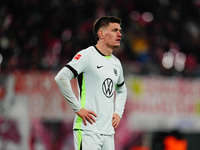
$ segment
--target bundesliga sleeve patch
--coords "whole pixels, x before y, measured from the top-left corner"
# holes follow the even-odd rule
[[[78,55],[75,55],[74,59],[79,60],[82,55],[80,54],[76,54]]]

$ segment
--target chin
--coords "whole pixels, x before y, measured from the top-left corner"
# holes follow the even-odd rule
[[[118,44],[113,47],[117,48],[120,47],[120,44]]]

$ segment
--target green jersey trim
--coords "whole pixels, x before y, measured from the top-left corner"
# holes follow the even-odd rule
[[[103,56],[107,59],[111,59],[111,56]]]
[[[78,142],[78,150],[81,150],[81,146],[82,138],[82,130],[77,130],[77,134],[78,140],[77,138]]]
[[[81,108],[85,108],[86,94],[85,82],[83,73],[79,75],[81,76],[78,77],[78,81],[80,89],[81,104]],[[80,116],[78,116],[76,122],[75,129],[81,129],[82,119]]]

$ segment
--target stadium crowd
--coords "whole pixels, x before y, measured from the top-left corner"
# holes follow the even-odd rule
[[[183,1],[179,0],[153,0],[149,1],[135,0],[88,0],[84,1],[80,0],[51,0],[47,1],[35,0],[0,0],[0,56],[1,72],[9,73],[15,70],[58,70],[69,60],[73,57],[76,52],[90,45],[95,43],[92,31],[92,26],[95,19],[104,15],[114,15],[119,16],[122,20],[123,38],[121,48],[114,53],[121,59],[126,70],[131,73],[146,75],[156,74],[157,75],[195,77],[200,77],[200,12],[200,0]]]

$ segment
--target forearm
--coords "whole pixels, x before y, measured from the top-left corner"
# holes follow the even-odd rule
[[[125,84],[121,87],[119,88],[118,89],[116,92],[115,106],[115,110],[114,113],[117,113],[120,117],[121,119],[124,111],[124,110],[127,97],[127,90]]]
[[[74,110],[76,112],[80,110],[81,108],[81,106],[76,97],[72,89],[70,81],[73,77],[73,76],[72,72],[67,68],[65,67],[61,69],[55,77],[55,80],[61,92],[65,98],[69,103]]]

